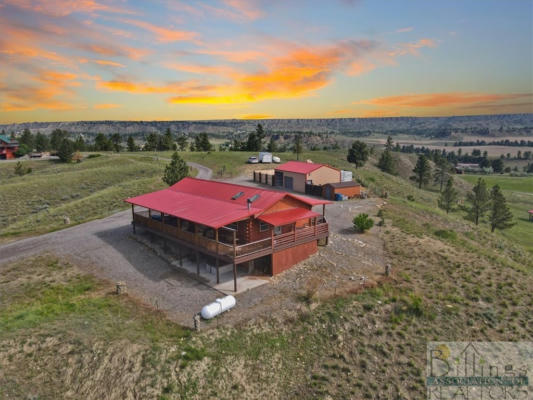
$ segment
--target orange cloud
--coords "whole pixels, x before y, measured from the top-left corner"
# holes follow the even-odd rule
[[[149,23],[144,21],[129,19],[119,19],[121,22],[132,25],[151,32],[156,35],[157,40],[161,42],[188,41],[195,39],[199,35],[195,32],[176,30],[164,28]]]
[[[62,110],[67,110],[75,107],[65,100],[71,97],[73,93],[71,87],[79,86],[81,84],[76,81],[77,75],[69,72],[65,72],[49,70],[43,70],[33,77],[34,84],[27,83],[22,85],[10,83],[8,86],[2,87],[0,106],[1,111],[27,111],[37,109]]]
[[[198,54],[203,54],[221,57],[229,61],[237,63],[243,63],[256,60],[264,56],[264,52],[253,50],[247,50],[229,51],[223,50],[205,49],[194,51]]]
[[[449,93],[415,94],[392,96],[376,98],[359,102],[353,104],[361,104],[380,105],[402,107],[437,107],[459,105],[467,105],[507,100],[530,96],[532,94],[493,94],[479,93],[457,92]]]
[[[171,83],[163,85],[155,85],[143,83],[137,83],[129,81],[124,81],[115,80],[111,81],[99,81],[96,88],[114,91],[120,91],[141,94],[159,94],[178,93],[182,92],[187,93],[196,93],[208,91],[213,89],[213,86],[202,85],[196,80],[175,83]]]
[[[163,65],[170,69],[192,73],[196,74],[215,75],[228,76],[237,75],[238,73],[236,70],[230,67],[221,65],[208,66],[195,64],[185,64],[171,63],[167,63]]]
[[[371,71],[375,69],[376,65],[373,63],[369,61],[367,61],[363,59],[364,60],[355,61],[350,64],[346,72],[349,75],[354,76],[358,76]]]
[[[264,15],[263,11],[258,8],[256,3],[252,0],[223,0],[223,3],[228,6],[235,10],[244,17],[249,20],[254,20],[259,18]]]
[[[94,60],[95,63],[100,65],[107,66],[117,67],[122,68],[126,66],[120,63],[108,60]]]
[[[9,5],[39,13],[57,17],[63,17],[76,12],[80,13],[90,13],[101,12],[127,14],[138,14],[131,10],[120,7],[110,5],[91,0],[3,0],[4,3]]]
[[[274,118],[274,116],[269,114],[246,114],[248,115],[243,115],[238,118],[240,119],[249,120],[266,119],[270,119]]]
[[[151,51],[146,49],[136,48],[128,46],[111,45],[97,44],[82,44],[80,45],[76,46],[82,50],[108,57],[125,57],[129,58],[133,60],[138,60],[143,58],[147,56]]]
[[[104,109],[112,109],[119,108],[122,106],[118,104],[107,103],[103,103],[101,104],[96,104],[92,107],[95,109],[101,110]]]

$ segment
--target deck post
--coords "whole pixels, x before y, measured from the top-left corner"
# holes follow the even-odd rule
[[[234,291],[237,292],[237,279],[236,262],[235,260],[236,256],[236,232],[234,229],[233,236],[233,247],[234,251],[233,264],[234,285]]]
[[[215,231],[216,247],[216,268],[217,284],[219,284],[219,256],[218,258],[219,250],[219,232],[218,227]]]
[[[198,248],[197,249],[198,243],[198,230],[197,225],[195,222],[194,228],[195,246],[196,244],[195,248],[197,265],[197,274],[199,277],[200,273],[200,264]]]
[[[294,242],[296,242],[296,221],[293,226],[294,234]]]
[[[325,204],[323,204],[323,217],[325,217]]]
[[[236,268],[236,264],[234,259],[233,263],[233,267],[234,283],[234,292],[237,292],[237,283]]]
[[[274,249],[274,228],[272,225],[271,234],[271,248],[273,252]]]
[[[182,268],[183,265],[182,256],[183,250],[181,246],[177,247],[179,248],[179,263]]]
[[[148,215],[150,219],[151,217],[151,209],[148,209]]]
[[[317,217],[315,217],[314,220],[314,234],[316,237],[317,233]]]
[[[134,234],[136,233],[135,220],[134,214],[135,216],[134,209],[134,204],[130,205],[132,206],[132,224],[133,232]]]

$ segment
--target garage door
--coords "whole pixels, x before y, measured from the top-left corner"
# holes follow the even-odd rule
[[[289,190],[293,190],[293,177],[288,177],[286,176],[285,178],[284,187]]]

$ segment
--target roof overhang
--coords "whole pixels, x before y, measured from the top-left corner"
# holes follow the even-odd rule
[[[312,218],[322,215],[313,211],[301,208],[292,208],[264,215],[259,216],[258,219],[271,225],[276,226],[281,226],[293,223],[300,220],[305,219]]]

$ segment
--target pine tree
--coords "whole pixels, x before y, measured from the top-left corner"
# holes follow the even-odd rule
[[[171,162],[166,166],[163,178],[161,179],[170,186],[174,184],[189,175],[189,168],[184,160],[179,156],[178,152],[174,152],[172,156]]]
[[[121,139],[122,141],[120,134],[116,133],[112,135],[111,136],[109,141],[111,144],[112,149],[116,152],[120,152],[122,148],[121,143]]]
[[[458,193],[453,186],[453,177],[450,176],[446,183],[445,189],[441,193],[440,197],[438,200],[438,204],[439,208],[443,209],[448,213],[453,210],[457,202]]]
[[[149,151],[155,151],[157,148],[158,139],[156,134],[154,133],[150,133],[147,137],[146,142],[144,146],[144,150]]]
[[[68,139],[63,139],[63,140],[59,147],[57,154],[61,162],[71,162],[73,156],[74,148],[73,143]]]
[[[434,183],[439,185],[439,191],[442,192],[444,184],[449,180],[450,173],[450,169],[451,169],[450,165],[445,158],[439,157],[436,162],[436,167],[434,177]]]
[[[27,146],[30,151],[32,151],[34,147],[34,138],[30,130],[26,128],[21,136],[18,140],[19,144],[23,144]]]
[[[162,143],[163,150],[171,150],[173,146],[174,140],[174,139],[171,133],[170,128],[167,128],[166,132],[163,138],[163,145]]]
[[[391,136],[388,136],[387,141],[385,147],[385,149],[389,151],[393,151],[394,144]]]
[[[177,137],[177,141],[178,147],[180,151],[185,151],[187,147],[187,138],[185,135],[181,135]]]
[[[43,134],[39,132],[37,132],[35,139],[35,145],[36,151],[40,152],[44,151],[48,149],[50,145],[49,142],[48,137]]]
[[[294,150],[295,155],[296,153],[297,160],[299,160],[299,157],[302,152],[302,144],[301,135],[299,134],[298,133],[295,137]]]
[[[390,150],[385,149],[382,153],[378,162],[378,168],[379,168],[384,172],[391,174],[395,174],[396,165]]]
[[[256,128],[256,135],[259,147],[258,150],[259,152],[262,148],[262,142],[265,136],[264,130],[262,124],[259,123]]]
[[[132,136],[130,135],[127,140],[127,148],[129,152],[133,152],[137,151],[137,147],[134,140]]]
[[[354,141],[351,147],[348,152],[347,161],[354,164],[356,168],[363,166],[368,159],[369,155],[369,151],[367,146],[365,142],[359,141]]]
[[[425,155],[421,154],[418,158],[417,162],[413,171],[416,174],[410,178],[414,180],[414,181],[418,183],[418,187],[420,188],[424,185],[427,185],[431,176],[431,167]]]
[[[483,179],[479,177],[477,184],[473,188],[471,192],[467,193],[466,201],[471,205],[467,210],[467,218],[473,221],[477,226],[479,223],[479,221],[488,210],[490,207],[490,201],[489,194],[487,190],[486,185]]]
[[[85,151],[86,147],[85,142],[82,136],[80,135],[77,139],[74,145],[75,150],[80,151]]]
[[[274,136],[271,136],[270,139],[269,143],[267,147],[267,150],[272,153],[278,151],[276,140],[275,141]]]
[[[489,216],[489,220],[491,227],[491,232],[494,232],[496,228],[502,230],[508,228],[514,225],[513,221],[512,223],[513,216],[506,202],[506,200],[498,184],[492,187],[491,194],[490,193],[491,203],[491,208]]]

